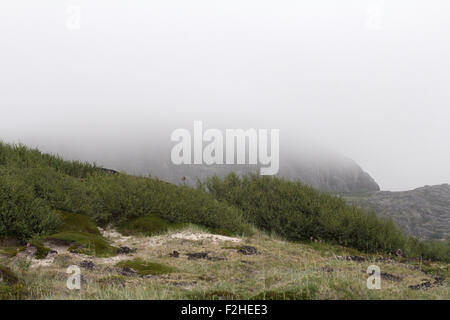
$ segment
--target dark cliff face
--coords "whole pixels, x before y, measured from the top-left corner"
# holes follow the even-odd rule
[[[427,186],[408,191],[396,192],[392,192],[386,191],[376,192],[362,196],[347,196],[347,200],[355,202],[359,205],[366,208],[373,209],[378,215],[390,217],[401,227],[409,233],[424,239],[446,240],[450,240],[450,185],[444,183],[443,185]]]
[[[312,186],[320,190],[333,193],[355,193],[379,191],[380,187],[371,176],[352,160],[342,157],[329,155],[325,157],[299,157],[298,160],[292,159],[287,160],[280,168],[279,175],[288,179],[295,180],[299,179],[304,183]]]

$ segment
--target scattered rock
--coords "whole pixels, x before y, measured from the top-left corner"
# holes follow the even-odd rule
[[[32,245],[27,245],[26,250],[25,248],[24,253],[27,257],[31,257],[31,258],[35,256],[38,250],[38,248],[36,246]]]
[[[413,285],[409,286],[410,289],[415,290],[427,290],[431,288],[440,286],[444,284],[445,279],[441,277],[435,277],[433,284],[431,281],[427,280],[426,281],[416,285]]]
[[[208,281],[208,282],[217,280],[217,278],[213,275],[202,275],[198,277],[200,278],[199,279],[204,281]]]
[[[335,271],[334,270],[334,269],[330,267],[322,267],[321,271],[322,270],[324,272],[330,273]]]
[[[207,259],[210,261],[222,261],[226,259],[222,257],[217,257],[213,256],[215,257],[208,256]]]
[[[381,275],[381,279],[385,280],[389,280],[392,281],[399,282],[403,280],[401,277],[388,273],[384,272],[381,272],[380,277]],[[374,270],[368,275],[373,275],[375,272],[375,270]],[[366,270],[362,270],[360,271],[366,273]]]
[[[402,278],[398,276],[391,274],[383,272],[381,272],[381,279],[388,280],[396,282],[398,282],[402,281]]]
[[[133,269],[128,267],[123,267],[121,271],[121,275],[126,276],[134,277],[138,276],[138,273],[134,270]]]
[[[114,272],[117,270],[113,270],[115,269],[109,266],[106,266],[104,269],[105,272],[109,272],[109,273]]]
[[[339,260],[354,261],[358,262],[362,262],[366,261],[366,258],[359,256],[337,256],[336,258]]]
[[[238,251],[240,253],[246,255],[253,255],[258,254],[258,252],[256,248],[251,246],[241,246]]]
[[[133,248],[133,249],[126,246],[125,246],[118,248],[117,253],[118,254],[125,254],[125,255],[134,253],[138,250],[135,248]]]
[[[95,266],[95,265],[92,261],[86,260],[82,260],[84,261],[80,262],[79,266],[83,268],[91,271],[94,270]]]
[[[187,255],[189,260],[203,259],[207,259],[208,257],[209,252],[200,252],[198,253],[189,253],[185,254]]]
[[[178,258],[179,256],[179,252],[178,251],[174,251],[168,255],[171,257]]]
[[[445,278],[438,276],[436,277],[435,278],[435,284],[438,285],[443,285],[445,280]]]
[[[432,287],[434,285],[429,281],[427,281],[417,285],[413,285],[409,286],[410,289],[415,290],[426,290]]]
[[[187,253],[188,258],[189,260],[206,259],[210,261],[222,261],[226,259],[222,257],[209,256],[209,252],[200,252],[198,253]]]
[[[396,261],[390,258],[377,258],[372,261],[376,262],[389,263],[393,263]]]
[[[401,249],[397,249],[396,253],[394,253],[398,256],[396,257],[405,257],[405,256],[402,250]]]

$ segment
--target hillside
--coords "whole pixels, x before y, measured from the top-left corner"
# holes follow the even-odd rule
[[[450,239],[450,185],[444,184],[433,186],[426,186],[409,191],[397,192],[384,191],[352,196],[346,196],[346,198],[366,208],[373,209],[378,215],[392,218],[396,224],[409,233],[423,239],[430,239],[446,241]]]
[[[299,180],[319,190],[334,193],[357,192],[371,192],[381,190],[373,178],[358,165],[355,161],[330,152],[319,150],[301,145],[284,146],[283,150],[289,150],[280,153],[280,167],[277,176],[293,181]],[[254,165],[174,165],[170,159],[171,150],[163,147],[151,146],[151,154],[137,154],[129,153],[125,155],[119,153],[107,161],[105,165],[117,170],[124,170],[131,173],[156,176],[163,180],[176,184],[184,184],[195,186],[198,178],[202,181],[215,175],[222,179],[233,171],[238,174],[253,173],[258,171],[258,167]],[[181,182],[182,177],[187,179]]]
[[[296,299],[428,297],[445,298],[448,261],[450,261],[450,247],[444,243],[419,241],[402,233],[391,220],[378,217],[371,212],[347,204],[341,198],[317,190],[310,186],[278,178],[251,174],[240,176],[233,173],[223,178],[211,177],[196,187],[174,185],[152,177],[138,177],[103,169],[93,164],[69,161],[22,146],[13,146],[0,143],[0,298],[122,298],[292,298]],[[406,280],[399,287],[392,287],[381,295],[365,290],[364,273],[355,273],[368,268],[360,262],[379,262],[387,271],[385,277],[388,281]],[[76,293],[62,289],[65,284],[65,268],[74,264],[86,269],[83,282],[89,290]],[[420,293],[408,286],[418,286]],[[416,270],[407,276],[406,270]],[[419,282],[421,276],[429,282]]]
[[[111,229],[101,230],[102,234],[113,247],[129,248],[131,252],[126,250],[114,257],[97,257],[68,251],[68,245],[47,243],[53,250],[45,259],[36,259],[32,247],[12,258],[8,258],[0,253],[0,273],[16,274],[16,279],[11,276],[7,286],[0,284],[0,299],[206,299],[267,299],[271,300],[352,299],[450,299],[448,288],[448,271],[445,264],[407,260],[398,258],[364,254],[357,251],[316,242],[302,243],[287,242],[275,237],[257,233],[250,237],[228,237],[211,234],[197,227],[188,227],[153,236],[124,236]],[[374,264],[381,268],[381,290],[371,290],[367,289],[367,267]],[[68,276],[66,271],[69,266],[79,266],[81,273],[80,290],[70,290],[65,286]]]

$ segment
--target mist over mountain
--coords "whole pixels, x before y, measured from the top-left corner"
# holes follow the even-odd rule
[[[155,176],[162,180],[177,184],[195,185],[198,179],[202,181],[216,174],[220,179],[233,171],[238,174],[249,172],[259,172],[259,165],[238,164],[230,165],[207,165],[203,164],[179,165],[173,164],[171,160],[171,148],[177,143],[170,143],[168,138],[164,139],[159,137],[146,144],[140,144],[134,140],[127,144],[122,142],[115,145],[103,143],[101,147],[84,148],[54,145],[43,149],[48,152],[62,155],[65,159],[78,159],[82,161],[94,161],[99,165],[118,171],[124,171],[130,174]],[[379,191],[380,187],[375,180],[354,161],[335,152],[318,147],[304,141],[293,142],[281,137],[280,141],[279,170],[277,176],[293,181],[299,180],[303,183],[314,187],[320,190],[333,193],[353,193]]]
[[[314,187],[320,190],[333,193],[348,192],[360,192],[379,191],[380,189],[378,185],[372,177],[366,172],[353,160],[342,157],[336,155],[325,157],[309,154],[302,157],[296,157],[292,156],[284,158],[280,161],[280,169],[277,176],[294,181],[299,180],[303,183]],[[203,180],[214,175],[222,178],[232,171],[238,174],[242,174],[248,172],[258,172],[260,168],[256,165],[182,165],[176,166],[169,162],[157,163],[150,166],[151,172],[155,175],[164,180],[174,183],[179,183],[184,176],[186,180],[182,183],[193,185],[198,179]]]

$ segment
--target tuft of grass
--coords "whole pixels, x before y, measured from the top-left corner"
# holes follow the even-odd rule
[[[22,284],[8,285],[7,285],[0,283],[0,300],[20,300],[25,299],[27,295],[27,291],[26,290],[23,286]]]
[[[140,276],[151,275],[157,275],[171,273],[176,271],[176,269],[172,267],[158,263],[154,263],[143,260],[138,258],[131,260],[125,260],[120,262],[116,264],[117,267],[126,268],[130,268],[137,272]]]
[[[4,266],[0,266],[0,300],[13,300],[24,299],[26,296],[26,291],[18,276],[9,268]]]
[[[119,275],[113,275],[109,276],[103,277],[99,279],[98,280],[99,285],[103,288],[108,287],[125,287],[127,279],[126,278],[126,277]]]
[[[48,236],[42,237],[39,241],[31,243],[39,248],[39,244],[42,248],[42,241],[47,240],[61,242],[69,246],[69,251],[71,252],[85,254],[100,257],[110,257],[116,255],[117,251],[117,248],[110,245],[106,239],[102,237],[94,221],[85,215],[59,211],[58,214],[62,222],[58,229],[58,233]]]
[[[186,295],[187,300],[188,299],[195,300],[236,300],[241,298],[239,295],[230,291],[222,290],[210,290],[206,291],[194,291]]]
[[[0,280],[5,283],[10,285],[17,284],[19,281],[18,277],[15,274],[9,267],[1,266],[0,264]]]
[[[77,232],[65,231],[46,237],[45,240],[57,240],[70,245],[69,250],[70,252],[91,255],[99,257],[109,257],[113,256],[117,254],[117,248],[110,245],[108,241],[101,236],[91,234],[87,233]]]
[[[260,293],[256,295],[251,298],[253,300],[313,300],[318,298],[317,293],[318,295],[318,288],[316,284],[311,284],[304,287],[288,289],[271,290],[267,290]]]
[[[48,254],[51,250],[51,249],[44,246],[41,240],[35,240],[34,241],[30,241],[30,244],[36,248],[37,249],[36,253],[34,257],[37,259],[44,259]],[[24,250],[25,248],[21,249]]]
[[[152,236],[156,235],[163,234],[170,230],[183,229],[187,224],[179,223],[170,223],[156,215],[151,214],[153,215],[149,215],[136,218],[121,224],[118,227],[118,231],[125,235],[137,235]]]
[[[424,263],[420,265],[422,271],[427,274],[434,277],[439,277],[445,279],[449,279],[450,277],[450,265],[442,266],[434,264],[430,264]]]
[[[7,258],[11,258],[15,256],[16,256],[17,253],[19,248],[17,247],[0,247],[0,255],[6,256]]]

